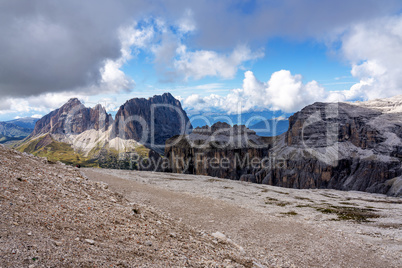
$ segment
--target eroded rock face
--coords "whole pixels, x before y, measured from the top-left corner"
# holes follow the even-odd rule
[[[329,146],[337,142],[342,142],[349,141],[354,145],[363,149],[373,148],[385,140],[377,129],[369,124],[370,120],[381,115],[381,112],[371,109],[345,103],[335,103],[331,104],[325,103],[315,103],[304,108],[289,118],[289,129],[286,133],[286,141],[288,146],[298,146],[321,147]]]
[[[87,108],[76,98],[72,98],[60,108],[55,110],[41,118],[36,124],[33,132],[31,133],[30,138],[38,135],[47,133],[54,134],[78,134],[91,129],[106,131],[113,121],[112,115],[106,113],[105,109],[99,104],[92,108]]]
[[[385,101],[354,103],[317,103],[308,106],[289,118],[289,130],[276,138],[265,142],[265,147],[253,146],[254,143],[241,142],[239,147],[235,147],[230,144],[226,147],[215,148],[208,146],[200,149],[196,146],[201,143],[190,136],[174,144],[173,140],[168,141],[174,145],[166,148],[166,154],[169,158],[173,172],[182,172],[214,176],[292,188],[329,188],[343,190],[355,190],[396,195],[400,194],[399,188],[393,183],[400,183],[400,179],[393,179],[402,175],[401,163],[402,149],[402,97]],[[211,159],[226,159],[232,159],[228,167],[205,165]],[[243,159],[261,159],[257,164],[250,164],[240,167],[234,162],[234,158]],[[208,136],[213,136],[215,126],[210,129],[200,129],[202,133],[197,134],[205,141],[211,141]],[[261,137],[251,135],[256,142]],[[183,159],[181,163],[175,162],[178,157]]]
[[[331,188],[343,190],[354,190],[381,193],[395,194],[389,191],[392,179],[401,175],[401,138],[402,114],[398,112],[387,113],[380,107],[367,105],[367,103],[350,104],[346,103],[329,104],[323,103],[316,103],[301,110],[289,119],[290,125],[289,130],[284,137],[286,146],[278,145],[272,150],[278,153],[285,161],[285,168],[279,167],[264,171],[264,182],[274,185],[297,188]]]
[[[173,97],[169,92],[164,94],[147,99],[143,98],[135,98],[128,101],[120,107],[116,115],[116,120],[113,125],[113,132],[112,136],[124,139],[133,139],[158,152],[163,153],[166,140],[176,135],[188,133],[192,128],[186,113],[182,108],[180,102]]]
[[[169,159],[171,172],[213,176],[230,179],[237,180],[243,175],[251,171],[253,158],[263,159],[268,157],[268,150],[271,146],[270,139],[257,136],[254,131],[249,130],[244,126],[231,126],[226,123],[219,122],[209,127],[196,128],[190,135],[173,137],[166,142],[165,156]],[[260,165],[256,162],[256,167]]]

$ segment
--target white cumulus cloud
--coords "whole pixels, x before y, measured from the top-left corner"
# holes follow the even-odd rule
[[[187,40],[190,35],[197,32],[197,28],[193,17],[193,13],[191,9],[187,9],[179,19],[173,22],[166,21],[161,18],[156,19],[144,20],[139,23],[135,23],[129,27],[122,28],[120,32],[123,42],[122,56],[127,58],[134,53],[138,54],[142,51],[149,53],[153,56],[153,62],[158,73],[164,77],[160,81],[170,81],[187,80],[191,79],[198,80],[208,76],[229,79],[233,78],[244,63],[260,58],[264,56],[263,50],[252,51],[247,45],[236,45],[232,51],[227,51],[219,52],[214,50],[202,49],[193,49],[187,45]],[[124,86],[124,74],[118,72],[122,62],[120,59],[106,66],[114,70],[113,75],[117,75]]]
[[[350,89],[339,93],[344,95],[345,100],[362,99],[371,99],[392,96],[402,94],[402,16],[397,16],[393,17],[387,17],[351,26],[341,38],[342,45],[341,50],[342,55],[349,61],[352,67],[351,75],[359,79],[359,83],[353,85]]]
[[[301,75],[293,75],[287,70],[281,70],[272,74],[270,78],[267,82],[263,82],[257,79],[251,71],[245,72],[242,88],[238,89],[233,89],[227,96],[221,96],[214,94],[204,97],[194,94],[190,96],[183,101],[183,106],[194,111],[207,111],[213,108],[225,110],[227,112],[233,114],[255,110],[267,109],[274,110],[280,110],[284,112],[294,112],[315,101],[323,100],[329,96],[321,86],[315,81],[313,81],[303,84]]]
[[[175,68],[184,75],[186,79],[191,77],[195,79],[200,79],[207,76],[213,76],[228,79],[233,78],[239,68],[244,62],[263,57],[264,55],[261,51],[253,52],[247,46],[238,46],[229,55],[220,54],[214,51],[207,50],[187,51],[187,47],[183,46],[178,51],[178,56],[174,63]]]

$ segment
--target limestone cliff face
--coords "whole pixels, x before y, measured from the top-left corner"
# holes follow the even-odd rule
[[[116,115],[116,120],[113,125],[113,136],[125,139],[133,139],[158,152],[163,153],[166,140],[176,135],[188,133],[192,128],[186,113],[182,108],[180,102],[173,97],[169,92],[164,94],[147,99],[141,98],[135,98],[128,101],[120,107]]]
[[[331,188],[343,190],[355,190],[387,194],[392,186],[389,182],[402,174],[401,165],[401,138],[402,114],[398,111],[385,112],[381,105],[339,103],[335,104],[316,103],[303,109],[290,118],[289,130],[284,136],[284,143],[276,146],[271,150],[284,159],[285,167],[276,167],[270,170],[255,172],[260,176],[264,176],[263,183],[281,186],[299,188]],[[398,106],[398,99],[391,100],[391,106]]]
[[[220,177],[294,188],[329,188],[343,190],[355,190],[402,196],[401,162],[402,150],[402,97],[396,97],[391,99],[359,103],[316,103],[306,107],[289,118],[289,130],[285,133],[266,142],[266,146],[259,147],[245,144],[237,148],[230,147],[224,148],[208,148],[198,149],[186,138],[175,144],[171,139],[172,146],[166,148],[166,154],[169,158],[173,172],[182,172],[186,166],[186,172],[196,174],[211,175]],[[240,167],[232,163],[227,167],[223,168],[219,166],[204,168],[201,164],[214,158],[220,159],[225,158],[233,160],[239,154],[241,159],[249,158],[256,159],[257,164],[247,164]],[[181,164],[174,163],[175,155],[184,158]]]
[[[55,134],[79,134],[87,130],[93,129],[106,131],[113,121],[112,115],[106,113],[105,109],[99,104],[92,108],[87,108],[76,98],[72,98],[60,108],[55,110],[38,120],[33,131],[30,136],[31,137],[46,133]]]
[[[374,118],[379,117],[382,113],[376,110],[345,103],[327,104],[329,103],[316,103],[306,107],[289,118],[289,129],[286,133],[286,141],[288,146],[298,146],[321,147],[329,146],[336,142],[343,142],[348,141],[357,147],[364,149],[372,149],[385,140],[377,129],[368,123]]]
[[[268,150],[272,145],[267,138],[263,138],[256,135],[255,132],[248,129],[244,126],[238,126],[236,125],[232,127],[225,123],[218,122],[209,127],[196,128],[190,135],[173,137],[166,142],[165,156],[169,159],[170,167],[171,171],[177,173],[184,173],[202,175],[207,175],[236,180],[240,179],[241,176],[251,171],[252,162],[253,158],[263,159],[268,157]]]

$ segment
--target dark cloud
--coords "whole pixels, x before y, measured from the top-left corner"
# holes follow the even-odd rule
[[[99,70],[103,65],[105,59],[117,59],[120,55],[120,45],[117,34],[117,30],[120,25],[131,22],[131,18],[141,9],[140,1],[135,1],[138,5],[130,4],[128,9],[121,1],[29,1],[1,1],[0,6],[0,91],[2,95],[17,96],[26,96],[49,92],[63,91],[94,84],[99,80]]]
[[[390,14],[402,7],[401,1],[353,0],[324,1],[308,0],[267,1],[263,0],[182,1],[172,0],[168,1],[126,0],[71,0],[65,1],[43,0],[34,0],[16,1],[0,0],[0,94],[4,97],[20,97],[36,95],[47,92],[70,91],[99,83],[100,74],[99,70],[107,59],[117,59],[120,55],[120,45],[116,30],[122,25],[126,25],[135,20],[151,15],[163,17],[167,21],[173,21],[182,16],[187,9],[192,9],[197,28],[196,35],[190,40],[192,47],[210,49],[232,49],[239,44],[264,44],[270,37],[279,35],[295,38],[316,37],[352,23]]]

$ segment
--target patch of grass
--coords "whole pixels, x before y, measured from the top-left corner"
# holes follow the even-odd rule
[[[268,192],[270,190],[266,189],[262,189],[261,192]]]
[[[336,211],[332,209],[328,208],[316,208],[316,210],[321,212],[325,214],[336,213]]]
[[[312,208],[313,208],[313,206],[306,204],[298,204],[300,205],[296,205],[296,207],[301,208],[307,207]]]
[[[275,198],[269,197],[264,198],[266,199],[265,204],[268,204],[275,205],[283,207],[290,204],[291,203],[281,201]]]
[[[233,189],[233,187],[225,186],[224,185],[223,189]]]
[[[300,200],[304,200],[311,201],[311,199],[309,198],[297,196],[294,196],[294,198]]]
[[[217,179],[213,179],[211,178],[206,180],[208,181],[206,182],[218,182],[221,180]]]
[[[402,200],[397,199],[393,200],[380,200],[364,199],[360,199],[360,200],[368,202],[379,203],[395,204],[402,204]]]
[[[339,198],[337,196],[327,193],[321,193],[322,196],[334,199],[335,198]]]
[[[274,190],[272,191],[279,194],[288,195],[290,194],[286,192],[283,192]]]
[[[53,140],[54,139],[48,140],[50,137],[44,136],[31,141],[26,142],[21,146],[16,149],[22,152],[27,152],[32,154],[36,156],[46,157],[50,163],[59,161],[64,163],[68,165],[78,165],[89,167],[98,167],[98,165],[94,160],[84,156],[74,151],[71,145]],[[45,138],[47,140],[44,142]]]
[[[380,223],[382,224],[377,224],[378,227],[388,229],[402,229],[402,224],[396,223]]]
[[[298,215],[298,213],[294,211],[290,211],[288,212],[284,212],[280,214],[293,216]]]
[[[171,177],[167,178],[163,178],[166,180],[177,181],[193,181],[190,179],[183,179]]]
[[[278,206],[279,206],[283,207],[288,205],[291,203],[285,202],[280,202],[275,204]]]
[[[328,207],[322,208],[316,206],[316,210],[322,212],[320,213],[329,214],[336,214],[338,218],[334,220],[351,220],[359,223],[364,222],[369,222],[369,220],[367,219],[374,218],[379,218],[380,216],[372,212],[376,210],[364,208],[351,207],[337,206],[332,206]]]
[[[134,151],[140,156],[143,158],[147,158],[149,154],[149,152],[150,150],[144,146],[142,145],[140,146],[135,148]]]
[[[346,202],[342,201],[340,202],[339,203],[339,204],[346,205],[354,206],[358,206],[358,204],[354,203]]]

